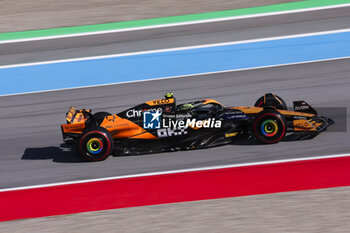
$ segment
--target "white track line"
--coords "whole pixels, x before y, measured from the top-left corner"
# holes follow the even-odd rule
[[[279,64],[275,65],[263,66],[254,67],[238,69],[227,70],[210,72],[200,73],[191,74],[185,75],[173,76],[157,78],[142,80],[127,81],[121,82],[102,84],[87,86],[83,86],[67,88],[56,89],[39,91],[27,92],[23,93],[19,93],[0,95],[0,99],[2,97],[7,97],[21,95],[34,94],[50,92],[62,91],[80,89],[98,87],[127,84],[132,83],[145,82],[158,80],[162,80],[179,78],[183,78],[195,76],[207,75],[224,73],[233,72],[245,71],[261,69],[272,68],[284,66],[298,65],[314,63],[332,61],[348,59],[350,59],[350,55],[345,57],[333,58],[316,60],[300,62],[292,63]]]
[[[48,61],[28,63],[8,65],[0,66],[0,69],[4,69],[21,67],[42,65],[71,62],[82,61],[103,59],[121,57],[140,55],[169,52],[189,50],[223,46],[242,44],[271,41],[287,39],[306,37],[323,35],[350,32],[350,27],[345,29],[332,30],[317,32],[305,33],[289,35],[283,36],[269,37],[254,39],[238,41],[227,42],[207,44],[190,46],[179,47],[163,49],[151,50],[135,52],[115,54],[96,56],[84,57],[78,58],[64,59]]]
[[[16,43],[21,42],[34,41],[54,39],[66,38],[86,36],[92,35],[107,34],[112,33],[133,31],[142,30],[170,27],[189,25],[208,23],[235,20],[262,17],[287,14],[306,12],[323,10],[339,8],[350,7],[350,3],[342,4],[326,6],[300,9],[265,13],[237,16],[218,18],[203,20],[190,21],[177,23],[163,24],[149,26],[137,27],[122,29],[109,30],[97,31],[82,33],[77,33],[62,35],[51,36],[30,38],[22,39],[6,40],[0,41],[0,44]]]
[[[262,165],[276,164],[293,162],[297,162],[315,160],[320,160],[324,159],[335,158],[350,157],[350,154],[337,154],[333,155],[329,155],[299,158],[285,159],[281,160],[277,160],[258,162],[246,163],[225,165],[213,166],[195,168],[174,170],[157,172],[145,173],[120,176],[100,178],[74,181],[53,183],[49,184],[38,185],[18,187],[4,189],[0,189],[0,192],[14,191],[41,188],[57,186],[66,185],[86,183],[114,180],[129,178],[144,177],[159,175],[173,174],[191,172],[222,169],[231,168],[244,167]]]
[[[137,52],[117,54],[98,56],[68,59],[57,60],[40,62],[19,64],[0,66],[0,69],[4,69],[21,67],[30,66],[51,64],[69,62],[82,61],[98,59],[102,59],[146,54],[177,51],[192,49],[196,49],[212,47],[238,44],[251,43],[269,41],[284,39],[298,38],[302,37],[322,35],[340,33],[346,32],[350,32],[350,28],[345,29],[318,32],[298,34],[284,36],[261,38],[248,40],[228,42],[221,43],[207,44],[202,45],[181,47]],[[70,90],[94,87],[98,87],[131,83],[140,82],[168,79],[187,77],[203,75],[217,74],[222,73],[260,69],[277,67],[284,66],[304,64],[328,61],[338,60],[345,59],[349,59],[350,57],[346,55],[346,57],[324,59],[309,61],[292,63],[288,63],[265,66],[254,67],[239,69],[235,69],[211,72],[198,73],[185,75],[173,76],[150,79],[144,80],[139,80],[119,82],[103,84],[85,86],[65,88],[36,91],[31,92],[19,93],[0,95],[2,97],[21,95],[40,93],[58,91]]]

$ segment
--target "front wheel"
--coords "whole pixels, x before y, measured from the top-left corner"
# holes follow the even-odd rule
[[[106,159],[113,151],[113,139],[109,131],[104,128],[95,126],[89,128],[85,130],[78,140],[77,147],[78,154],[84,159],[88,161],[101,161]]]
[[[277,111],[273,110],[265,110],[258,114],[258,115],[254,121],[253,126],[253,130],[255,137],[258,141],[262,143],[269,144],[276,143],[283,139],[285,135],[287,130],[286,127],[286,122],[284,118]]]
[[[256,102],[254,106],[257,107],[266,107],[266,103],[264,102],[270,102],[270,106],[277,108],[275,109],[287,110],[287,106],[284,100],[280,97],[276,95],[269,93],[270,94],[265,94],[265,95],[260,97]],[[269,100],[269,101],[267,100],[268,98]]]

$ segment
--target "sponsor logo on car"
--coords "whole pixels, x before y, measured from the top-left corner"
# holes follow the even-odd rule
[[[313,127],[311,123],[307,121],[303,122],[297,123],[295,125],[296,128],[312,128]]]
[[[158,129],[157,131],[157,135],[159,138],[175,136],[184,135],[188,133],[187,130],[188,129],[182,128],[165,128],[163,129]]]
[[[237,135],[238,133],[239,132],[234,132],[232,133],[226,133],[225,136],[226,138],[231,137],[233,137]]]
[[[297,120],[300,119],[307,119],[307,117],[303,116],[299,116],[295,115],[294,117],[293,115],[293,119]]]
[[[152,101],[154,105],[161,105],[170,103],[170,99],[160,99],[158,100],[154,100]]]
[[[227,113],[223,116],[226,120],[239,119],[246,119],[248,118],[247,115],[246,115],[242,113],[237,113],[239,114],[235,113]]]
[[[131,109],[126,112],[126,116],[129,118],[137,117],[141,117],[142,116],[142,112],[148,111],[152,112],[156,112],[157,111],[162,112],[162,108],[154,108],[152,109]]]
[[[307,110],[311,107],[307,105],[303,105],[301,106],[297,106],[295,107],[295,111],[306,110]]]

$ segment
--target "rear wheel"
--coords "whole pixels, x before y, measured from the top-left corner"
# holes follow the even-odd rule
[[[264,143],[270,144],[272,143],[276,143],[283,139],[286,133],[286,122],[282,115],[277,112],[277,111],[270,109],[262,111],[260,114],[259,113],[253,123],[253,130],[255,137],[259,142]]]
[[[113,115],[107,112],[98,112],[93,115],[98,125],[100,125],[103,121],[106,116]]]
[[[77,145],[77,150],[80,156],[84,159],[88,161],[101,161],[106,159],[113,151],[113,139],[109,131],[104,128],[96,126],[92,126],[94,127],[87,128],[79,138]]]

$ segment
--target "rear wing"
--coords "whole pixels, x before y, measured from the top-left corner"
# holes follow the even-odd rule
[[[91,115],[91,110],[89,109],[83,109],[77,110],[76,108],[72,107],[71,106],[66,114],[66,118],[67,124],[72,123],[82,122],[86,120],[88,115]]]

